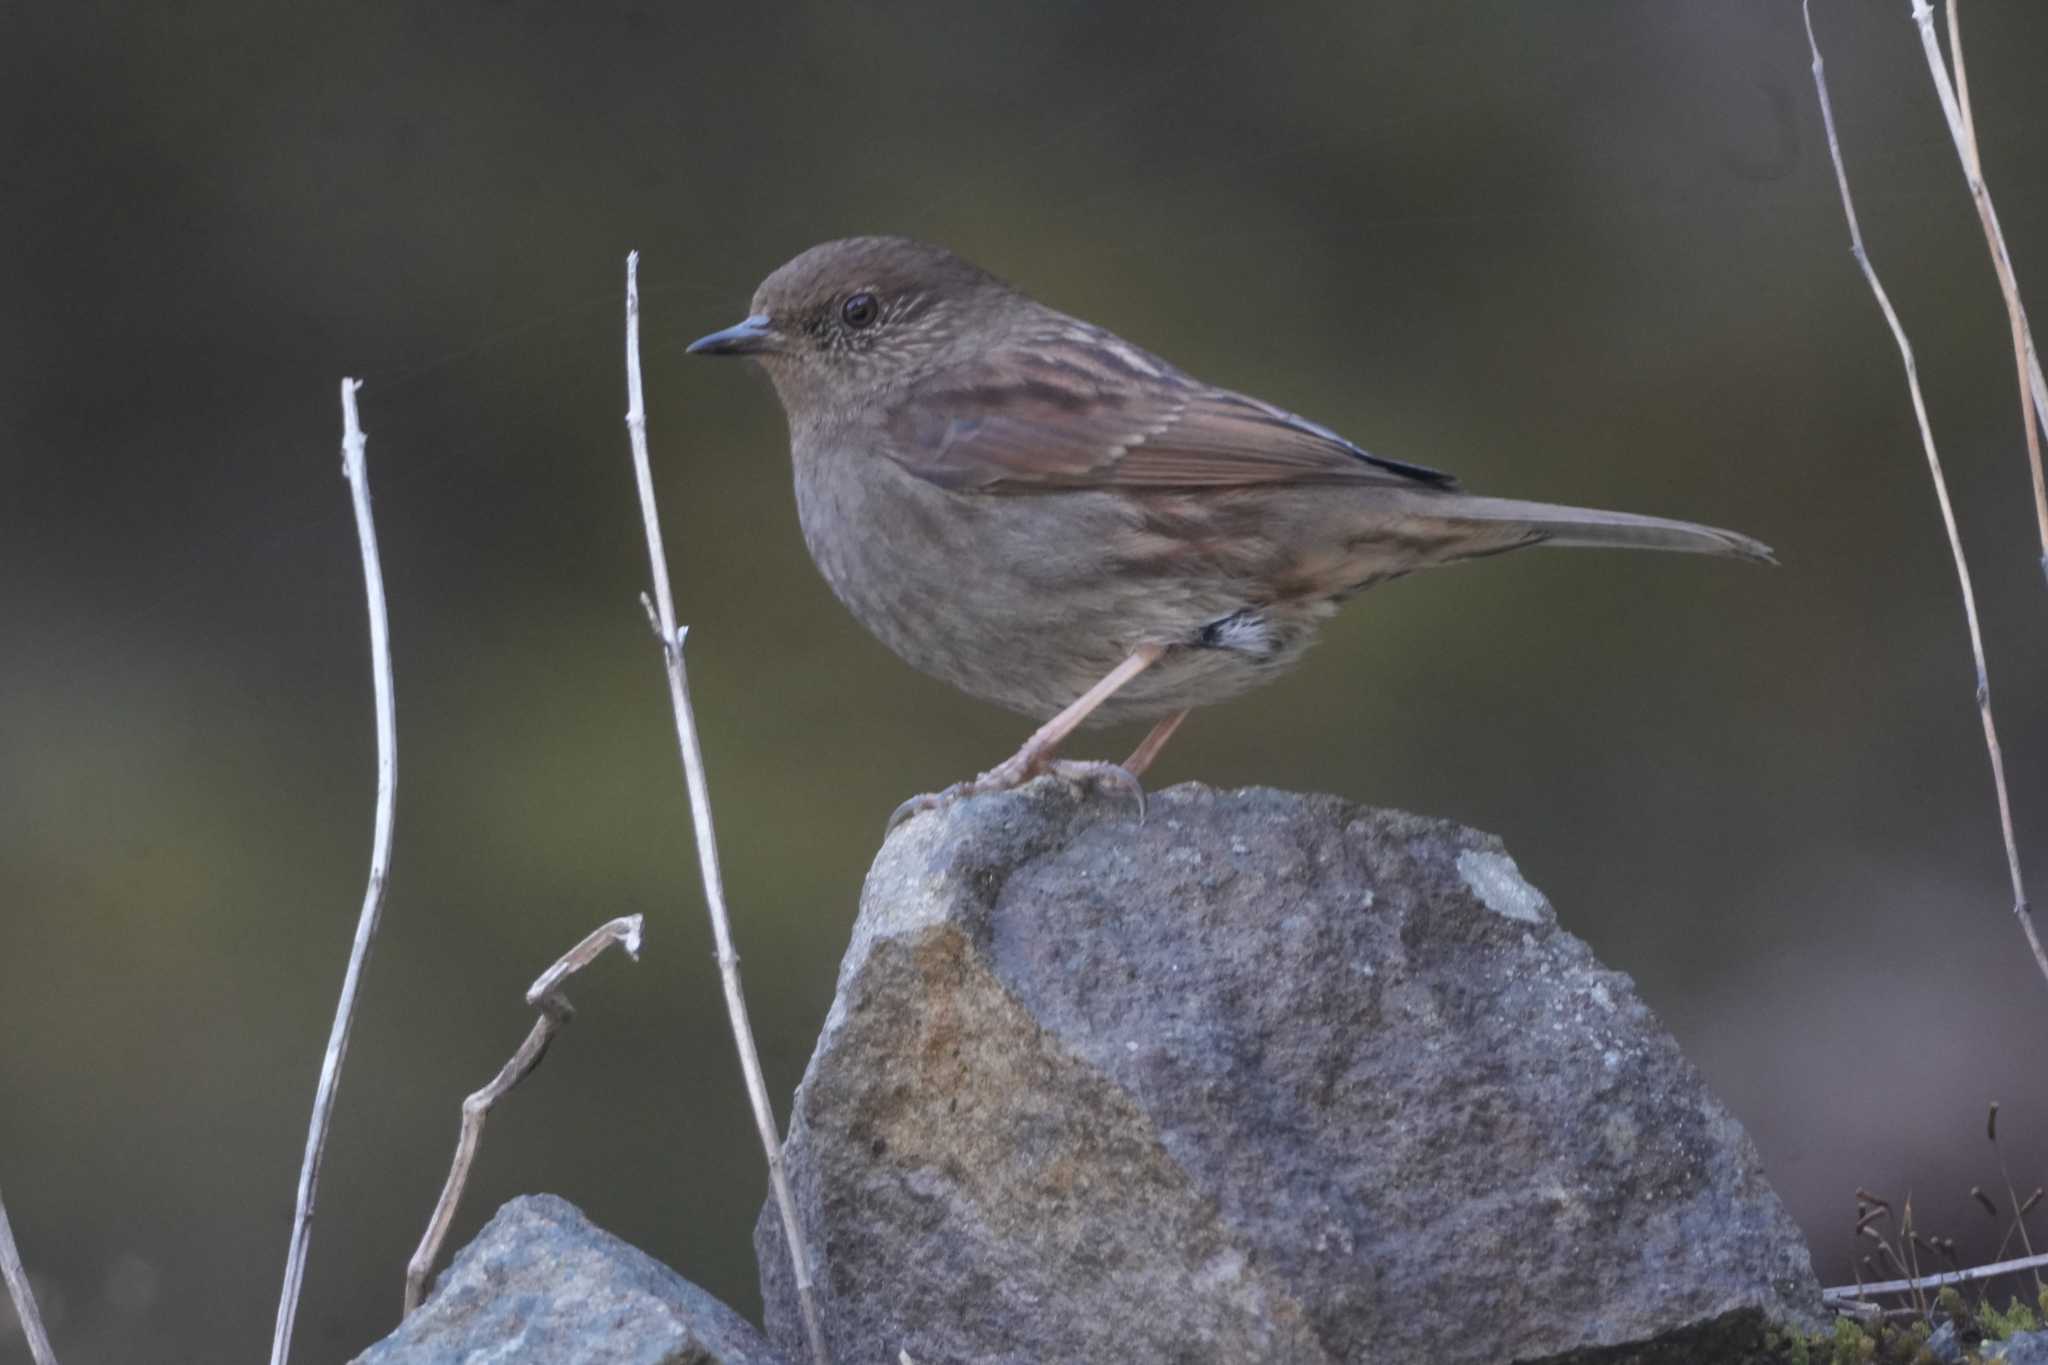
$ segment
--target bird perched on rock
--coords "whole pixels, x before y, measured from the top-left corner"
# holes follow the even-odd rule
[[[800,527],[829,587],[863,624],[908,663],[973,695],[1045,722],[1013,756],[972,780],[904,804],[890,823],[953,796],[1013,787],[1042,772],[1109,780],[1131,787],[1192,707],[1223,700],[1276,677],[1302,655],[1320,625],[1353,593],[1413,571],[1536,545],[1673,550],[1770,562],[1770,549],[1745,535],[1682,521],[1466,494],[1446,473],[1370,453],[1323,426],[1250,396],[1210,385],[1102,328],[1047,307],[947,250],[903,238],[878,236],[829,241],[795,257],[760,284],[746,320],[693,342],[691,353],[753,356],[767,370],[789,422]],[[1059,760],[1058,747],[1082,723],[1153,719],[1156,726],[1124,764]]]

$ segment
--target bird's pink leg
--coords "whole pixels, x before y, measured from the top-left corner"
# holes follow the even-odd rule
[[[1143,792],[1129,768],[1104,761],[1065,762],[1054,759],[1058,746],[1119,690],[1163,656],[1166,646],[1150,642],[1140,646],[1111,672],[1035,731],[1013,756],[972,780],[955,784],[941,792],[914,797],[897,807],[885,828],[890,831],[912,816],[961,797],[1013,789],[1049,770],[1071,779],[1109,780],[1134,792],[1143,813]],[[1148,746],[1157,751],[1149,736],[1140,753]]]
[[[1081,696],[1040,727],[1011,758],[976,781],[1012,777],[1016,780],[1001,784],[1014,786],[1037,774],[1069,735],[1126,684],[1154,663],[1164,652],[1164,647],[1155,643],[1141,646],[1129,657]]]
[[[1140,777],[1147,771],[1160,752],[1191,712],[1184,709],[1158,722],[1121,766],[1133,777]]]

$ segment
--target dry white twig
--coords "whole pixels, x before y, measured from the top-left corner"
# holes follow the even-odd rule
[[[574,1009],[559,987],[571,975],[592,963],[615,943],[637,961],[642,941],[643,916],[637,914],[613,919],[592,932],[543,972],[526,993],[526,1003],[541,1011],[523,1043],[489,1083],[463,1100],[458,1143],[447,1179],[423,1237],[407,1266],[402,1313],[408,1316],[420,1305],[428,1278],[455,1215],[472,1166],[489,1109],[540,1065],[555,1034],[573,1017]]]
[[[0,1202],[0,1279],[4,1279],[35,1365],[56,1365],[56,1357],[43,1324],[34,1294],[14,1239],[4,1202]]]
[[[2031,1269],[2048,1266],[2048,1253],[1914,1278],[1827,1288],[1822,1291],[1823,1302],[1833,1306],[1855,1303],[1870,1296],[1897,1294],[1986,1280]]]
[[[2008,316],[2018,381],[2021,413],[2042,553],[2041,566],[2048,575],[2048,482],[2044,482],[2040,429],[2048,423],[2048,384],[2044,384],[2015,272],[1983,171],[1974,126],[1960,36],[1957,0],[1949,0],[1948,25],[1953,76],[1943,60],[1928,0],[1910,0],[1912,16],[1919,28],[1926,59],[1981,224]]]
[[[360,980],[378,927],[389,864],[396,779],[395,720],[386,600],[372,514],[365,462],[365,437],[359,425],[355,397],[361,382],[344,378],[340,389],[344,421],[342,470],[350,485],[363,566],[368,609],[378,751],[377,795],[370,869],[359,919],[317,1087],[297,1191],[296,1207],[271,1352],[271,1365],[284,1365],[288,1359],[309,1246],[319,1171],[348,1042]]]
[[[1976,700],[1992,773],[2016,915],[2043,978],[2048,981],[2048,952],[2044,952],[2025,892],[2001,750],[1991,705],[1987,666],[1972,582],[1919,380],[1914,355],[1903,326],[1869,258],[1854,207],[1824,76],[1824,66],[1812,25],[1809,0],[1801,0],[1812,57],[1812,72],[1855,258],[1891,330],[1901,356],[1910,395],[1943,522],[1945,526],[1964,607],[1976,679]]]
[[[746,1008],[725,901],[702,755],[683,662],[683,631],[677,627],[648,454],[639,342],[638,251],[626,258],[626,349],[629,408],[626,415],[655,591],[654,624],[664,657],[682,764],[686,780],[705,895],[728,1012],[792,1266],[804,1326],[814,1365],[829,1365],[809,1269],[809,1260],[783,1161],[781,1143]]]

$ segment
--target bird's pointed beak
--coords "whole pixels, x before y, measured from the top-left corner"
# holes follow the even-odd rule
[[[777,349],[780,338],[767,314],[755,314],[734,325],[700,338],[687,347],[688,354],[739,355],[756,354]]]

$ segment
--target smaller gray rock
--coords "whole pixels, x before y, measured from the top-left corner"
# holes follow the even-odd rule
[[[357,1357],[353,1365],[453,1365],[481,1361],[510,1365],[783,1365],[782,1359],[739,1314],[644,1253],[593,1225],[575,1206],[554,1195],[532,1195],[510,1200],[439,1278],[430,1297],[392,1334]]]
[[[1964,1358],[1963,1349],[1959,1342],[1956,1327],[1953,1321],[1944,1321],[1931,1335],[1926,1345],[1926,1350],[1944,1365],[1958,1365]]]
[[[2007,1365],[2048,1365],[2048,1331],[2017,1333],[2004,1341],[1985,1344],[1982,1354],[1985,1360],[2003,1362]]]

